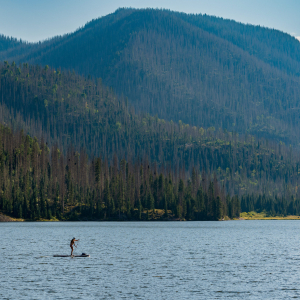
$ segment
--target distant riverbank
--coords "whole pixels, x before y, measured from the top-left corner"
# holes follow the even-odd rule
[[[50,219],[41,218],[33,219],[13,218],[15,217],[5,215],[0,212],[0,222],[22,222],[26,221],[35,222],[35,221],[40,222],[45,222],[68,221],[188,221],[183,218],[177,218],[169,209],[167,217],[164,210],[160,209],[155,209],[147,212],[145,209],[141,214],[140,220],[138,216],[137,210],[135,210],[136,213],[129,218],[126,214],[115,214],[111,217],[106,216],[102,218],[90,217],[86,215],[78,213],[74,211],[74,213],[70,212],[66,213],[62,218],[57,218],[53,217]]]
[[[259,213],[255,212],[252,211],[252,212],[245,213],[247,212],[242,212],[240,215],[240,220],[300,220],[300,216],[293,215],[281,216],[271,216],[267,214],[264,212]]]
[[[175,216],[170,214],[166,218],[163,214],[163,210],[156,210],[155,215],[151,215],[148,219],[145,213],[142,214],[142,219],[140,220],[135,218],[129,219],[121,215],[120,218],[114,217],[102,219],[90,218],[86,217],[81,217],[80,215],[76,215],[76,217],[72,216],[67,216],[62,219],[53,218],[49,219],[40,219],[30,220],[19,218],[15,218],[5,215],[0,212],[0,222],[22,222],[27,221],[46,222],[69,221],[188,221],[190,220],[176,218]],[[271,216],[263,212],[259,213],[251,211],[253,212],[243,212],[240,214],[240,218],[234,220],[300,220],[300,216],[293,215],[281,216]],[[230,220],[227,216],[225,219],[219,221],[226,221]]]

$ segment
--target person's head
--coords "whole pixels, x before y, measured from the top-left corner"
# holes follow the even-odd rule
[[[74,236],[72,240],[75,240],[75,238]]]

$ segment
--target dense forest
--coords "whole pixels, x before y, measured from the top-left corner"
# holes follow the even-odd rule
[[[263,194],[257,195],[251,194],[243,195],[240,200],[238,196],[230,197],[215,176],[213,178],[204,172],[200,174],[194,167],[187,181],[184,169],[179,170],[179,174],[175,174],[171,169],[164,166],[153,165],[146,159],[133,162],[123,159],[119,160],[115,154],[110,164],[107,158],[94,158],[90,160],[85,152],[80,153],[70,147],[65,155],[55,146],[49,148],[43,139],[39,142],[37,138],[32,138],[21,131],[14,133],[8,127],[0,126],[0,211],[17,218],[23,218],[29,220],[51,219],[66,220],[212,220],[220,220],[226,218],[239,218],[240,212],[257,211],[264,211],[271,215],[300,215],[300,198],[280,196],[270,197]]]
[[[157,114],[159,118],[176,122],[180,120],[185,123],[205,128],[214,127],[242,133],[247,132],[258,137],[264,137],[298,147],[300,142],[299,118],[300,72],[300,44],[298,40],[279,31],[235,22],[205,15],[191,15],[164,10],[142,9],[119,9],[115,13],[90,22],[75,32],[61,37],[56,37],[41,43],[13,45],[0,52],[0,59],[25,63],[46,65],[67,70],[74,70],[80,74],[97,78],[101,77],[105,86],[112,86],[118,95],[126,97],[136,110],[153,115]]]
[[[1,188],[0,197],[0,210],[15,217],[33,220],[57,218],[71,220],[85,219],[110,220],[151,220],[158,219],[162,220],[175,219],[200,220],[218,220],[227,216],[231,218],[240,216],[240,202],[238,197],[225,197],[225,190],[220,188],[216,178],[211,182],[204,172],[201,177],[194,168],[190,180],[185,180],[185,175],[183,170],[175,177],[173,172],[167,169],[155,167],[151,169],[148,160],[139,161],[132,163],[123,159],[120,162],[115,154],[111,165],[106,158],[95,158],[90,162],[85,152],[77,153],[71,147],[64,156],[56,146],[52,147],[51,151],[43,140],[39,143],[37,139],[24,135],[22,131],[15,134],[7,127],[0,126],[0,184]]]
[[[281,143],[277,144],[264,139],[256,139],[250,135],[239,136],[236,132],[230,132],[212,127],[205,129],[186,124],[170,122],[145,114],[136,114],[126,99],[119,98],[99,80],[86,79],[71,72],[64,72],[46,67],[10,64],[6,63],[0,66],[0,97],[1,102],[0,111],[0,121],[16,130],[23,129],[25,133],[47,141],[50,148],[55,144],[65,155],[71,144],[79,153],[83,148],[91,159],[95,157],[106,157],[110,163],[116,153],[119,160],[124,158],[135,163],[141,159],[147,159],[151,164],[155,163],[160,167],[168,168],[177,176],[184,169],[186,181],[194,168],[200,173],[204,172],[211,177],[215,174],[227,193],[231,196],[236,195],[240,196],[246,193],[259,193],[274,196],[296,195],[299,177],[299,153]]]
[[[275,216],[300,215],[300,198],[295,198],[293,195],[289,197],[277,197],[279,196],[271,197],[265,194],[259,195],[255,195],[245,195],[241,197],[241,212],[255,212],[259,213],[263,212],[267,213],[267,215],[271,216]]]

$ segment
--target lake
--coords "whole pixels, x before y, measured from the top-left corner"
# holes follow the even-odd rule
[[[0,299],[169,299],[287,299],[300,297],[299,283],[300,271],[300,221],[237,221],[215,222],[32,222],[0,223]],[[89,253],[91,258],[54,258],[53,254],[70,254],[69,242],[73,236],[80,239],[73,254]]]

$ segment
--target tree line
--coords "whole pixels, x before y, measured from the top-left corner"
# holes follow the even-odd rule
[[[204,173],[200,174],[194,169],[188,181],[182,169],[176,176],[170,169],[151,164],[146,158],[133,162],[123,159],[119,161],[115,154],[111,162],[106,157],[89,160],[85,152],[78,152],[70,147],[65,156],[55,145],[50,150],[44,140],[39,141],[20,131],[15,133],[8,127],[0,126],[0,210],[9,215],[30,220],[48,219],[73,220],[87,219],[108,220],[164,220],[175,219],[198,220],[218,220],[226,217],[238,219],[240,211],[240,199],[236,196],[230,197],[220,185],[216,177],[212,179]]]
[[[285,197],[280,197],[276,195],[273,197],[264,194],[256,195],[251,195],[245,195],[241,197],[241,212],[250,212],[254,211],[259,213],[264,212],[268,214],[266,215],[273,216],[300,215],[300,198],[297,198],[293,195]]]
[[[199,173],[194,167],[188,179],[183,169],[177,174],[170,168],[149,162],[147,157],[134,162],[123,159],[119,160],[116,153],[111,161],[104,157],[89,159],[86,152],[78,152],[70,147],[65,155],[54,145],[50,149],[45,141],[25,135],[23,131],[15,132],[5,126],[0,127],[0,211],[17,218],[23,218],[29,220],[51,219],[68,220],[218,220],[226,218],[239,218],[240,212],[263,211],[272,216],[281,215],[300,215],[300,198],[294,195],[286,196],[271,196],[264,194],[245,194],[240,197],[226,193],[225,186],[217,179],[216,174],[212,176],[204,172]]]

